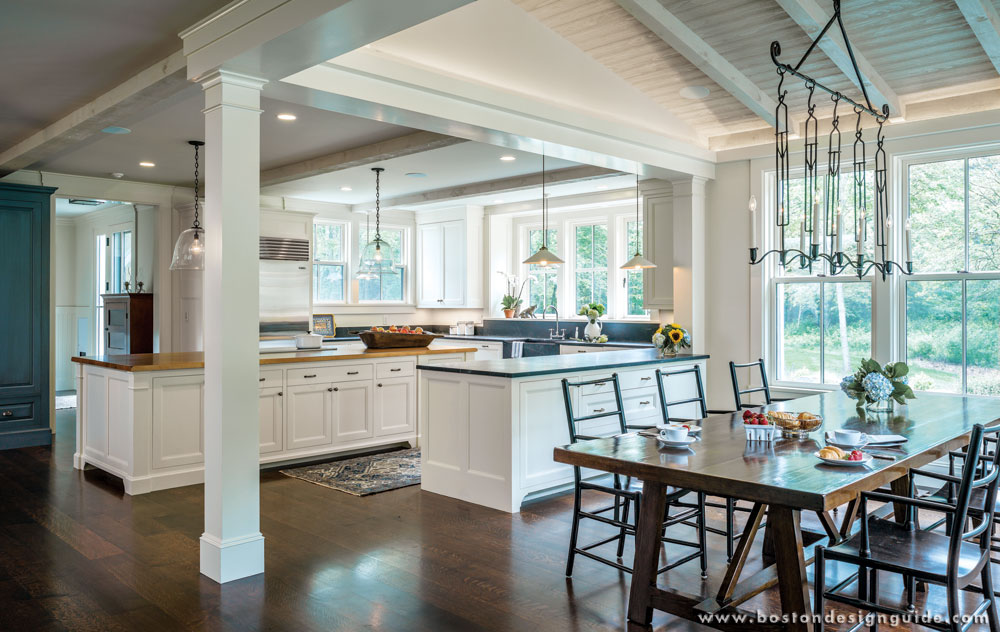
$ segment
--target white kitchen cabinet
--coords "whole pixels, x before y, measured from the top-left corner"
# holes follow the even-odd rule
[[[569,344],[559,345],[561,354],[594,353],[600,352],[624,350],[629,349],[629,347],[619,347],[600,345],[589,346]]]
[[[416,377],[397,378],[381,379],[376,382],[374,401],[375,435],[380,436],[408,433],[414,433],[416,426]]]
[[[278,371],[279,377],[279,386],[259,389],[260,429],[260,453],[265,454],[282,451],[284,444],[284,407],[283,398],[284,394],[280,385],[280,371]]]
[[[422,214],[418,218],[416,251],[417,255],[417,303],[420,308],[482,308],[482,244],[483,214],[482,207],[468,206]]]
[[[331,444],[333,440],[332,419],[332,396],[334,385],[330,383],[315,383],[287,387],[286,395],[286,448],[291,450]]]
[[[344,443],[374,437],[374,405],[373,382],[368,379],[363,381],[339,382],[333,385],[331,413],[332,417],[333,437],[334,443]]]
[[[473,359],[476,360],[483,360],[502,359],[503,355],[503,343],[499,342],[477,342],[473,344],[476,349]]]

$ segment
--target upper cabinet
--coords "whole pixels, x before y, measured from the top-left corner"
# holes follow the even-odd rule
[[[479,206],[464,206],[456,208],[417,214],[416,262],[417,306],[424,308],[482,308],[483,209]]]

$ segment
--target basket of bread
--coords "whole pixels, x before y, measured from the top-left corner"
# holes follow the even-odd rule
[[[823,419],[821,416],[807,412],[802,412],[770,411],[766,413],[769,420],[774,423],[781,432],[782,436],[786,438],[804,438],[810,433],[819,429],[823,424]]]

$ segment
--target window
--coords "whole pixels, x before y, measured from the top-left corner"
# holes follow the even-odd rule
[[[860,280],[846,271],[834,278],[824,276],[829,271],[825,262],[804,267],[789,257],[787,266],[781,266],[777,258],[769,262],[769,280],[771,349],[769,370],[777,383],[837,385],[844,376],[853,372],[860,361],[873,355],[873,295],[871,278]],[[804,245],[802,228],[806,195],[804,178],[800,177],[789,181],[788,225],[785,231],[785,249],[806,250],[812,245],[807,232]],[[842,250],[849,256],[856,256],[856,237],[853,174],[841,175],[840,195],[843,224]],[[869,219],[865,256],[869,259],[874,255],[873,225]],[[868,209],[872,208],[873,173],[866,172],[866,198]],[[780,231],[772,225],[775,247],[780,247]],[[826,190],[820,192],[819,211],[824,212]]]
[[[528,297],[527,306],[536,305],[536,314],[541,315],[550,305],[557,307],[558,297],[558,277],[559,269],[551,266],[540,266],[532,263],[528,268]],[[528,230],[526,258],[537,251],[543,243],[541,228]],[[547,240],[548,248],[554,252],[558,252],[558,231],[554,229],[547,229]]]
[[[904,348],[913,389],[1000,396],[1000,330],[997,315],[1000,310],[1000,154],[908,165],[906,176],[907,201],[915,274],[904,281]]]
[[[317,220],[314,226],[313,255],[314,259],[313,272],[313,299],[315,303],[323,304],[330,303],[340,303],[345,301],[347,269],[346,237],[347,224],[339,222],[322,222]]]
[[[643,274],[641,270],[626,270],[623,285],[625,289],[625,317],[648,317],[648,311],[643,308]],[[643,236],[643,227],[641,221],[626,221],[624,252],[626,260],[636,252],[636,246],[642,244]]]
[[[576,312],[589,303],[598,303],[608,306],[608,230],[606,224],[588,224],[575,226],[575,278]]]
[[[397,273],[390,275],[385,275],[372,279],[360,279],[358,283],[359,302],[403,302],[405,297],[407,252],[406,251],[406,230],[402,228],[380,227],[380,237],[391,247],[394,267]],[[363,228],[359,231],[358,246],[358,253],[363,252],[364,248],[375,235],[375,230]]]

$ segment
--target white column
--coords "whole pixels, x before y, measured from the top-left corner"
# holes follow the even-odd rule
[[[206,206],[204,216],[206,252],[204,276],[204,345],[205,367],[204,413],[205,493],[205,530],[201,538],[200,572],[221,584],[264,571],[264,542],[259,527],[259,421],[258,398],[259,349],[259,193],[260,91],[265,81],[220,70],[202,81],[205,98],[205,141],[203,165]]]
[[[688,329],[692,338],[692,351],[698,353],[707,350],[705,304],[706,265],[705,216],[705,189],[706,179],[694,176],[672,181],[673,199],[673,287],[674,321]]]
[[[646,309],[671,311],[674,307],[672,266],[673,260],[673,204],[671,183],[663,180],[653,179],[640,181],[643,209],[643,255],[658,266],[643,272],[644,282],[644,297],[643,304]],[[623,260],[628,260],[634,254],[631,245]]]

